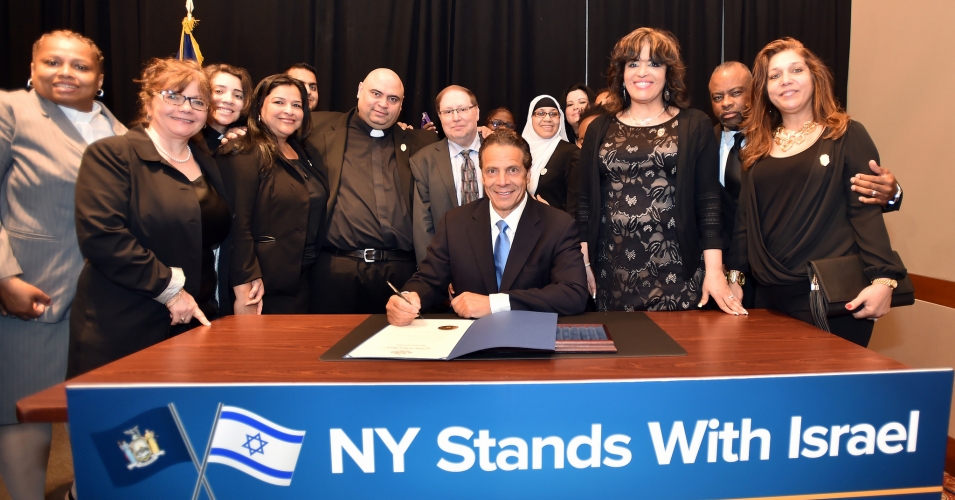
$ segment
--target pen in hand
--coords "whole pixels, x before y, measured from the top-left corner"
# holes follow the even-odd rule
[[[390,281],[386,281],[386,284],[391,288],[394,293],[408,304],[413,306],[410,300],[402,294],[400,292]],[[419,311],[416,318],[423,318]]]

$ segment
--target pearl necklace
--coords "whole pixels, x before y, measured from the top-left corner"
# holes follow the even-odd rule
[[[773,134],[775,144],[779,146],[783,152],[786,152],[795,146],[803,143],[807,135],[811,134],[817,128],[817,123],[813,121],[806,121],[800,130],[792,131],[785,128],[781,125],[777,127]]]
[[[650,122],[655,120],[658,118],[666,111],[665,105],[659,114],[651,118],[647,118],[642,120],[638,120],[632,117],[630,110],[630,107],[628,107],[627,112],[627,116],[639,126],[648,126]]]
[[[154,145],[157,149],[159,153],[168,159],[174,162],[180,163],[184,163],[190,160],[192,156],[191,149],[187,143],[187,149],[188,153],[186,159],[179,159],[174,157],[161,146],[156,138],[154,138],[152,133],[147,133]]]

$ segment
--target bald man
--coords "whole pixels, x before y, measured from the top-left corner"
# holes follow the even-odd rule
[[[404,89],[401,79],[392,70],[382,68],[371,71],[358,86],[357,107],[347,112],[312,112],[313,128],[308,140],[318,153],[329,187],[323,247],[312,270],[310,311],[316,313],[384,313],[390,293],[386,280],[400,288],[414,273],[416,268],[413,240],[413,178],[409,163],[410,156],[423,147],[437,140],[435,133],[418,130],[402,130],[396,123],[402,108]]]

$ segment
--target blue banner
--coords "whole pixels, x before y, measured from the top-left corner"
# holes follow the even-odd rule
[[[71,386],[67,391],[78,494],[89,499],[151,498],[261,498],[605,498],[699,499],[846,498],[938,499],[940,494],[953,380],[952,369],[815,375],[698,379],[557,382],[397,384]],[[149,465],[131,471],[121,443],[134,425],[144,432],[143,413],[171,404],[183,434],[181,442],[159,435],[159,446],[182,442],[193,449],[193,461],[161,455]],[[117,479],[130,472],[141,473],[132,480]]]

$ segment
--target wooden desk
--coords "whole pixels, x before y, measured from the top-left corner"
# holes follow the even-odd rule
[[[475,361],[361,361],[321,362],[318,357],[365,319],[367,315],[230,316],[214,321],[212,327],[201,327],[19,401],[16,409],[20,422],[67,421],[65,385],[76,383],[326,383],[540,380],[582,380],[692,377],[840,372],[903,369],[907,366],[781,314],[763,310],[753,310],[748,317],[736,317],[713,311],[647,313],[649,317],[687,350],[688,356],[666,357]]]

